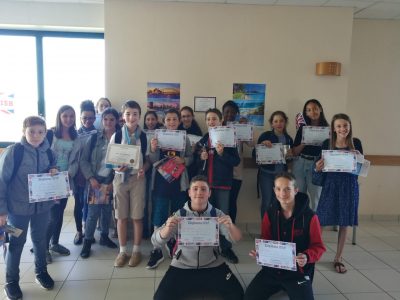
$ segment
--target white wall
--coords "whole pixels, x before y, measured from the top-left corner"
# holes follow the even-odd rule
[[[354,20],[351,59],[351,71],[348,94],[347,111],[352,118],[355,135],[361,138],[366,153],[380,155],[400,155],[400,120],[399,116],[400,110],[400,21]],[[391,215],[396,217],[400,215],[400,196],[397,189],[400,183],[400,167],[372,166],[368,177],[360,180],[361,191],[360,214],[367,215]]]

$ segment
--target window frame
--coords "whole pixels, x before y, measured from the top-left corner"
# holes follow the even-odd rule
[[[46,102],[44,90],[44,79],[43,38],[48,37],[74,38],[97,39],[104,39],[104,33],[94,32],[84,32],[62,31],[48,31],[28,30],[6,29],[0,29],[0,36],[30,36],[35,38],[36,49],[37,75],[37,94],[38,105],[37,110],[39,115],[45,116],[45,102]],[[0,141],[0,148],[4,148],[9,145],[14,144],[14,142]]]

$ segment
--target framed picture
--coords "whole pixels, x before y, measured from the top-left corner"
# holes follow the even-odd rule
[[[216,108],[216,97],[209,97],[195,96],[194,99],[194,111],[197,112],[205,112],[209,109],[212,108]]]

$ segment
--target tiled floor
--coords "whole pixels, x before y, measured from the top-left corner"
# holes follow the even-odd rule
[[[24,299],[66,299],[71,300],[88,299],[152,299],[153,294],[168,266],[169,260],[164,261],[156,270],[147,270],[145,267],[151,247],[149,240],[144,241],[143,246],[144,261],[137,268],[113,268],[113,262],[118,251],[102,247],[95,243],[92,248],[92,256],[88,259],[84,260],[79,257],[81,247],[74,246],[72,242],[75,233],[73,216],[66,216],[61,238],[61,242],[71,250],[71,255],[66,257],[53,256],[54,261],[48,268],[50,273],[56,282],[54,290],[48,291],[40,289],[38,285],[34,283],[33,256],[29,253],[30,241],[26,245],[23,254],[20,267],[21,277],[21,285],[24,295]],[[349,272],[345,274],[338,274],[333,270],[332,263],[337,235],[335,231],[324,231],[324,239],[328,250],[317,265],[314,283],[315,298],[321,300],[358,299],[369,300],[400,299],[400,223],[395,221],[387,222],[381,222],[363,221],[357,231],[357,245],[352,245],[349,236],[349,241],[345,248],[344,260]],[[254,262],[247,254],[249,250],[253,248],[254,238],[259,232],[259,226],[255,224],[241,226],[245,238],[233,247],[239,256],[240,264],[230,266],[245,287],[260,268]],[[280,293],[272,299],[288,299],[284,293]],[[0,281],[1,289],[4,284],[4,271],[0,275]],[[4,270],[4,264],[1,260],[2,268]]]

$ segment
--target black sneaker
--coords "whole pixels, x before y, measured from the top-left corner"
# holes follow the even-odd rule
[[[36,275],[36,277],[35,282],[37,283],[43,288],[47,290],[49,290],[53,289],[54,285],[54,281],[53,280],[50,276],[47,271],[44,271]]]
[[[176,244],[176,240],[173,238],[171,238],[165,245],[165,247],[167,251],[169,258],[172,258],[174,253],[174,249]]]
[[[65,247],[59,244],[55,244],[50,247],[50,249],[51,251],[63,256],[67,256],[70,255],[70,250]]]
[[[4,287],[4,291],[8,299],[12,300],[16,300],[24,298],[18,282],[9,282],[11,283],[7,283]]]
[[[83,258],[88,258],[90,255],[91,250],[91,246],[92,244],[90,240],[86,239],[84,239],[83,243],[83,247],[81,251],[80,256]]]
[[[99,244],[102,246],[107,246],[105,247],[111,248],[113,249],[118,248],[117,244],[116,244],[108,237],[109,236],[101,235]]]
[[[238,258],[231,248],[228,248],[221,251],[221,256],[223,256],[229,262],[233,264],[237,264],[239,262]]]
[[[80,245],[82,244],[84,235],[83,236],[82,232],[77,232],[75,235],[73,243],[76,245]]]
[[[47,249],[46,252],[46,260],[47,264],[51,264],[53,262],[51,254]]]
[[[147,264],[146,268],[149,269],[155,269],[164,259],[164,257],[161,249],[155,249],[151,251],[150,258]]]

